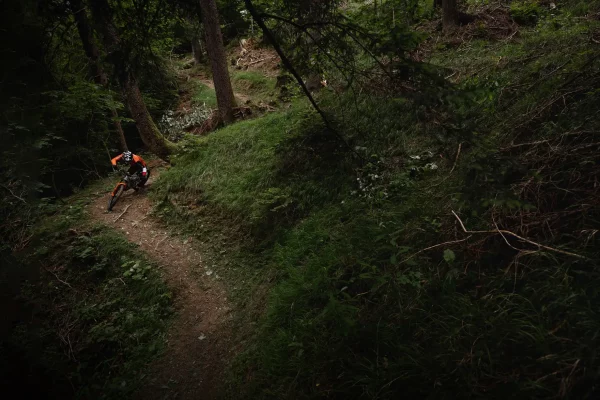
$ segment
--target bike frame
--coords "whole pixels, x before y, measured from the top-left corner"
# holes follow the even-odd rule
[[[126,173],[122,179],[117,184],[111,193],[111,196],[114,197],[118,190],[120,186],[124,186],[123,191],[129,190],[130,186],[130,181],[132,180],[133,176],[128,173]]]
[[[120,181],[119,181],[110,194],[109,200],[108,211],[112,211],[112,209],[118,200],[118,199],[122,193],[130,189],[136,190],[140,182],[140,178],[137,176],[132,174],[126,173]]]
[[[111,196],[114,197],[118,190],[120,186],[124,186],[124,191],[127,190],[127,183],[123,181],[120,181],[115,187],[111,193]]]

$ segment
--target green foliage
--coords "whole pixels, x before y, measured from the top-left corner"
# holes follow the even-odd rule
[[[253,228],[244,233],[239,258],[258,257],[256,273],[275,277],[264,316],[249,347],[235,365],[231,398],[264,398],[396,398],[398,393],[415,398],[545,398],[558,394],[574,398],[591,398],[598,375],[594,340],[598,327],[598,276],[594,267],[600,257],[594,232],[599,216],[596,205],[582,213],[573,205],[596,204],[597,155],[589,132],[597,132],[598,75],[596,53],[587,44],[598,24],[573,21],[567,12],[542,19],[533,30],[521,29],[521,41],[473,41],[459,51],[439,49],[432,56],[432,62],[456,72],[461,78],[448,92],[443,87],[412,97],[340,96],[325,92],[318,98],[363,161],[357,164],[350,152],[329,136],[312,114],[293,110],[228,127],[192,145],[154,188],[169,217],[195,231],[216,212],[221,214],[220,227],[211,226],[210,234],[240,222]],[[581,259],[494,233],[498,226],[554,248],[584,255]],[[450,210],[457,212],[467,229],[491,232],[466,235]],[[268,233],[276,232],[275,239],[260,242]]]
[[[155,118],[163,114],[164,110],[172,108],[178,100],[176,72],[168,60],[162,56],[155,56],[150,59],[145,59],[140,61],[141,66],[138,75],[144,100],[151,114]]]
[[[143,72],[144,68],[152,67],[154,62],[159,61],[161,56],[170,52],[175,45],[173,35],[174,26],[178,24],[176,11],[177,2],[168,2],[152,0],[142,1],[126,0],[112,4],[113,18],[122,38],[122,54],[126,56],[130,65],[138,72]]]
[[[141,379],[140,373],[152,359],[159,355],[164,346],[164,336],[171,311],[171,297],[154,265],[147,260],[121,235],[106,227],[81,225],[83,205],[77,203],[42,221],[34,239],[39,244],[30,249],[26,264],[41,265],[43,274],[39,280],[30,282],[22,292],[22,301],[34,305],[18,325],[6,345],[25,354],[28,365],[40,373],[67,379],[76,390],[75,396],[81,398],[97,397],[107,399],[128,397],[138,386]],[[59,386],[45,388],[50,393],[60,390]],[[35,349],[43,349],[37,354]]]
[[[252,97],[252,99],[257,99],[260,101],[265,101],[274,97],[275,89],[275,80],[265,76],[259,72],[249,71],[234,71],[232,78],[232,82],[235,92],[246,94]]]
[[[106,112],[112,109],[123,110],[123,104],[114,100],[111,93],[92,83],[79,81],[74,83],[67,91],[52,91],[45,94],[57,100],[56,108],[58,112],[80,122],[91,118],[95,112],[101,111]]]
[[[575,16],[583,16],[587,15],[600,8],[600,4],[596,1],[574,1],[572,6],[570,8],[571,13]]]
[[[176,167],[163,173],[153,192],[158,196],[167,198],[178,194],[204,197],[204,192],[210,192],[214,201],[240,213],[245,212],[255,196],[263,189],[267,188],[270,180],[269,171],[273,169],[269,164],[272,160],[272,155],[278,142],[285,133],[284,126],[286,119],[280,115],[272,115],[266,120],[255,120],[245,121],[219,131],[200,141],[187,150],[187,154],[175,158],[173,162]],[[226,145],[236,143],[236,147],[232,148]],[[236,159],[235,163],[227,162]]]
[[[450,264],[451,263],[455,260],[456,257],[454,252],[452,250],[448,249],[446,249],[445,251],[444,249],[443,257],[446,262]]]
[[[431,10],[429,6],[419,1],[396,0],[383,2],[345,2],[335,1],[321,2],[317,5],[310,2],[274,1],[263,1],[255,2],[259,11],[264,11],[263,17],[296,71],[309,81],[324,76],[347,88],[352,88],[366,84],[379,73],[384,73],[395,82],[399,82],[407,77],[419,86],[424,83],[428,85],[437,80],[431,76],[427,77],[420,64],[411,62],[408,54],[424,39],[423,35],[409,28],[409,23],[425,14],[424,9]]]
[[[34,223],[40,211],[46,204],[39,202],[43,198],[58,197],[71,193],[93,178],[106,171],[106,150],[116,148],[116,139],[110,131],[112,127],[110,109],[123,107],[112,93],[88,82],[88,64],[75,30],[67,21],[69,14],[61,10],[45,9],[53,5],[45,3],[38,7],[37,1],[10,2],[2,14],[2,27],[1,37],[3,60],[0,73],[4,76],[0,104],[3,111],[0,117],[0,179],[1,189],[0,216],[5,223],[0,229],[0,235],[5,238],[7,247],[18,249],[26,243],[28,227]],[[55,27],[49,35],[51,25]]]
[[[535,25],[539,19],[541,13],[541,9],[537,1],[524,1],[522,2],[512,2],[510,5],[510,15],[518,24],[523,25]]]
[[[205,105],[212,108],[216,108],[217,104],[216,95],[215,90],[202,83],[197,83],[195,92],[192,97],[193,101],[196,105]]]
[[[44,2],[40,4],[32,1],[12,2],[2,15],[2,54],[7,54],[2,65],[3,87],[0,105],[3,111],[0,124],[2,169],[0,181],[20,197],[31,203],[36,203],[40,197],[59,197],[71,193],[93,178],[97,178],[107,171],[107,153],[113,153],[118,147],[118,141],[114,132],[112,110],[118,110],[126,132],[133,127],[117,93],[91,83],[90,63],[84,51],[68,2]],[[174,100],[174,79],[168,70],[159,50],[167,47],[152,47],[165,32],[163,27],[142,25],[150,21],[130,18],[130,23],[124,26],[122,45],[130,50],[134,48],[141,53],[124,50],[132,69],[140,68],[138,76],[147,99],[157,99],[149,102],[150,110],[163,109]],[[163,21],[170,16],[164,12],[169,9],[164,2],[151,1],[139,3],[124,2],[115,17],[119,25],[121,13],[160,17]],[[109,78],[113,78],[111,65],[100,55],[100,64]]]
[[[301,104],[295,104],[290,111],[270,114],[260,119],[241,122],[215,132],[205,139],[183,145],[186,154],[174,159],[175,168],[163,173],[153,190],[153,195],[166,206],[173,202],[178,203],[182,202],[195,204],[199,211],[204,210],[204,205],[211,204],[221,213],[237,219],[247,228],[260,229],[274,221],[290,221],[307,212],[324,197],[336,196],[329,187],[331,176],[323,181],[322,169],[328,167],[315,160],[308,162],[304,157],[307,148],[286,140],[299,132],[304,132],[303,126],[316,126],[319,131],[320,126],[314,117],[314,113]],[[302,167],[306,181],[297,182],[294,175],[300,172]],[[297,152],[295,157],[288,157],[290,149]],[[276,231],[271,231],[268,236],[275,236]],[[297,186],[287,187],[296,182]]]
[[[298,100],[288,109],[228,126],[203,138],[185,137],[171,167],[151,189],[161,215],[213,244],[223,257],[243,264],[235,284],[245,286],[239,304],[265,301],[258,294],[270,289],[266,306],[238,318],[258,324],[232,371],[231,398],[396,398],[400,393],[409,398],[593,398],[598,379],[597,334],[599,330],[598,205],[597,105],[600,101],[599,52],[588,44],[597,40],[598,22],[573,16],[597,11],[597,2],[549,12],[538,2],[511,2],[512,17],[534,27],[521,29],[518,37],[500,41],[473,40],[462,45],[421,43],[426,37],[407,28],[407,24],[429,14],[430,2],[334,2],[285,1],[256,1],[262,9],[303,24],[325,27],[299,31],[274,18],[268,21],[301,73],[331,76],[336,85],[319,93],[318,100],[346,144],[326,130],[317,113]],[[127,397],[135,388],[141,367],[160,351],[170,299],[153,266],[122,238],[106,228],[72,225],[82,214],[82,203],[67,209],[44,204],[41,211],[55,214],[37,231],[29,261],[43,263],[44,279],[24,290],[24,298],[38,305],[14,333],[12,347],[27,350],[28,359],[50,376],[65,375],[81,389],[80,396]],[[7,103],[6,132],[11,139],[3,154],[20,161],[19,168],[7,162],[2,213],[11,221],[1,228],[9,233],[18,217],[32,221],[40,210],[24,204],[31,194],[51,190],[52,178],[60,169],[50,162],[82,156],[87,163],[105,141],[107,109],[120,104],[109,93],[87,83],[77,71],[85,61],[75,46],[66,46],[47,70],[38,58],[22,83],[16,68],[36,51],[15,45],[4,68],[15,101]],[[124,2],[117,19],[125,34],[131,65],[157,64],[175,42],[165,34],[173,24],[166,2]],[[236,72],[234,84],[259,98],[270,95],[272,81],[252,72]],[[152,82],[155,71],[143,76],[147,97],[160,109],[170,86]],[[21,37],[34,50],[47,35],[38,20],[32,30],[22,28]],[[202,85],[193,101],[215,105],[214,91]],[[406,55],[420,45],[431,65],[415,64]],[[44,171],[31,176],[25,166],[41,154]],[[240,25],[239,2],[220,3]],[[11,236],[11,243],[27,244],[27,229]],[[44,112],[22,113],[28,100]],[[129,31],[126,21],[138,12],[141,17]],[[75,37],[63,23],[58,36]],[[380,69],[370,52],[389,63]],[[527,242],[499,229],[526,236]],[[21,96],[18,88],[34,89]],[[439,82],[446,75],[454,84]]]
[[[245,9],[242,1],[221,0],[217,0],[217,5],[220,17],[223,22],[221,28],[226,42],[232,39],[240,37],[247,34],[250,26],[250,20],[244,17],[242,13]]]

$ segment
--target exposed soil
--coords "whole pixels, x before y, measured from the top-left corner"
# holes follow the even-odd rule
[[[236,92],[234,92],[234,96],[239,104],[242,104],[247,102],[251,100],[252,99],[248,96],[244,94]],[[213,90],[215,90],[214,84],[212,80],[208,78],[204,77],[198,76],[199,81]]]
[[[231,329],[232,312],[226,290],[218,275],[203,263],[202,254],[192,240],[173,235],[164,228],[160,221],[149,215],[152,205],[146,194],[146,188],[137,192],[127,191],[110,213],[106,211],[107,196],[102,196],[90,206],[89,210],[92,218],[125,233],[128,239],[135,244],[160,266],[163,277],[173,292],[176,316],[167,338],[168,342],[165,354],[152,365],[144,386],[135,397],[142,399],[218,399],[224,372],[232,350]],[[152,173],[147,185],[150,186],[164,165],[160,162],[149,163]]]
[[[511,16],[507,5],[495,4],[488,4],[479,6],[470,9],[470,14],[460,13],[460,17],[459,26],[454,29],[451,33],[443,33],[441,19],[426,21],[416,26],[416,30],[426,34],[430,37],[421,43],[415,50],[410,53],[410,57],[415,61],[420,62],[427,61],[431,54],[436,50],[436,46],[443,45],[449,47],[458,47],[469,44],[474,39],[485,39],[491,41],[511,40],[519,35],[519,25],[515,22]]]
[[[233,64],[235,68],[245,70],[257,71],[267,76],[273,77],[278,75],[280,71],[280,66],[281,60],[273,48],[261,46],[253,39],[244,39],[239,42],[239,47],[230,52],[231,63]]]

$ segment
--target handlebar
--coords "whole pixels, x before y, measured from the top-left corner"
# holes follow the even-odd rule
[[[121,175],[124,174],[128,174],[128,172],[129,168],[125,166],[121,165],[116,165],[118,166],[113,166],[113,172],[114,172]]]

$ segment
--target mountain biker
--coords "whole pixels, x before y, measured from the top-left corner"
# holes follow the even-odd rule
[[[143,158],[129,151],[126,151],[121,154],[115,157],[111,161],[112,165],[116,166],[118,161],[122,161],[129,164],[130,166],[128,173],[131,174],[137,174],[140,178],[140,182],[138,186],[143,187],[149,178],[150,172]]]

